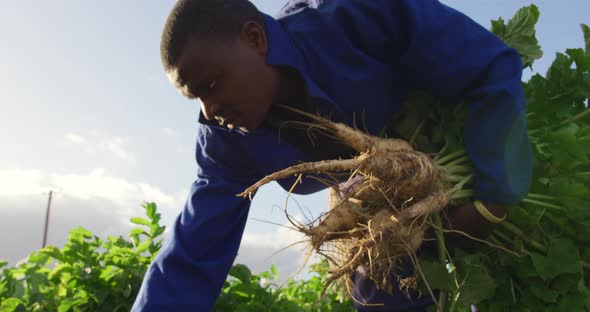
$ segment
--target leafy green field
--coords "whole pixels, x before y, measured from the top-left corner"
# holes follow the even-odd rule
[[[50,246],[35,252],[25,262],[14,268],[5,268],[0,278],[0,312],[17,311],[103,311],[107,312],[120,311],[129,311],[139,290],[144,273],[161,246],[164,229],[160,224],[160,216],[154,203],[145,203],[146,218],[132,218],[131,222],[137,225],[126,238],[109,236],[105,241],[82,227],[72,230],[67,243],[62,249]],[[265,272],[254,274],[244,265],[237,264],[232,268],[215,307],[217,311],[354,311],[353,305],[334,288],[319,302],[318,295],[322,288],[321,281],[327,270],[326,263],[313,265],[313,276],[306,281],[290,281],[279,289],[278,275],[274,266]],[[7,262],[2,262],[0,268],[5,266]]]

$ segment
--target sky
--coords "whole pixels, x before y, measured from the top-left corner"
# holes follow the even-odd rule
[[[69,230],[81,225],[100,236],[127,234],[131,226],[129,218],[143,215],[141,202],[152,201],[158,203],[164,225],[170,226],[183,207],[189,188],[196,176],[194,149],[199,105],[180,96],[167,80],[161,67],[159,52],[160,33],[173,1],[115,1],[83,2],[72,0],[39,1],[1,0],[0,8],[0,258],[15,263],[41,247],[48,192],[54,190],[49,226],[48,244],[60,246],[66,241]],[[590,24],[590,0],[540,1],[502,0],[445,0],[444,3],[461,11],[489,29],[491,19],[510,18],[520,7],[534,3],[540,8],[541,16],[537,26],[537,36],[545,54],[523,78],[528,79],[535,71],[544,74],[557,52],[584,45],[579,23]],[[256,273],[268,269],[273,262],[283,277],[291,275],[303,262],[302,244],[282,250],[303,237],[280,224],[287,224],[282,212],[287,193],[275,183],[262,188],[252,202],[248,223],[236,262],[248,264]],[[327,207],[326,191],[306,196],[295,196],[289,205],[290,212],[302,220],[318,216]],[[251,1],[263,12],[274,15],[285,2],[278,0]]]

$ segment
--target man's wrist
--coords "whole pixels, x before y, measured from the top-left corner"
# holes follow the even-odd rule
[[[461,232],[477,238],[484,239],[495,229],[497,223],[491,222],[480,213],[475,206],[474,201],[468,201],[465,204],[451,208],[448,212],[448,220],[444,226],[456,231],[455,233],[450,233],[445,236],[457,246],[465,247],[472,246],[478,246],[474,242],[466,236],[458,232]],[[483,204],[486,208],[495,218],[500,219],[506,215],[506,209],[504,205],[495,204],[487,202],[483,202]]]

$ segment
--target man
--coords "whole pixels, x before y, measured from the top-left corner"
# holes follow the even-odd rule
[[[179,0],[169,15],[162,37],[161,55],[165,71],[179,92],[190,99],[199,99],[201,104],[196,154],[199,169],[188,200],[173,229],[172,236],[149,268],[134,306],[133,311],[206,311],[211,310],[237,253],[247,217],[250,201],[235,196],[261,177],[299,162],[351,156],[350,150],[326,138],[319,138],[320,142],[310,142],[304,129],[291,128],[279,129],[284,121],[302,118],[280,108],[279,104],[327,115],[334,121],[366,125],[370,133],[376,134],[396,112],[405,96],[416,90],[422,90],[450,101],[462,99],[468,102],[465,137],[466,148],[475,169],[475,199],[481,200],[494,217],[501,217],[505,214],[504,206],[518,201],[527,194],[531,176],[531,153],[524,117],[525,106],[521,80],[521,64],[518,54],[485,29],[464,15],[434,0],[360,0],[290,1],[283,10],[278,20],[261,13],[247,0]],[[418,311],[431,304],[433,299],[415,294],[408,298],[396,291],[391,297],[376,289],[360,276],[357,291],[368,303],[385,303],[381,308],[357,305],[358,311]],[[493,227],[475,208],[472,203],[449,212],[452,226],[474,235],[485,236]],[[324,186],[308,178],[294,192],[305,194],[321,190]],[[287,179],[278,183],[288,188],[294,180]]]

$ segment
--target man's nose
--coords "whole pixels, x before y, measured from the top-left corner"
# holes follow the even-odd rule
[[[201,109],[205,118],[208,120],[212,120],[214,117],[219,115],[221,110],[221,109],[220,105],[213,103],[208,102],[202,99],[201,100]]]

